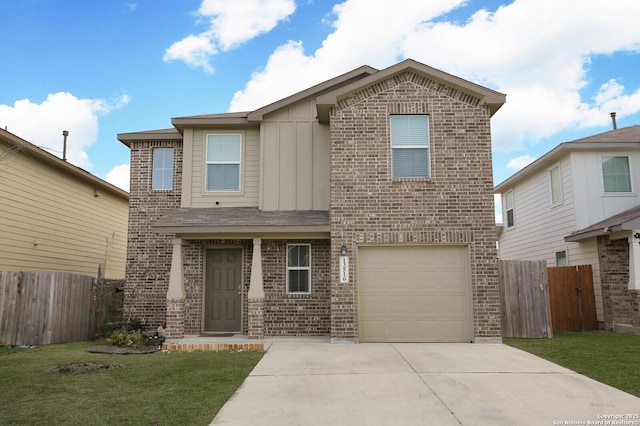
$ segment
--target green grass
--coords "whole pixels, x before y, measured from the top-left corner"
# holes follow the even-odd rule
[[[585,332],[556,332],[553,339],[519,339],[507,338],[503,339],[504,343],[528,352],[598,381],[609,385],[636,396],[640,397],[640,335],[627,334],[598,331],[587,331]]]
[[[140,355],[114,355],[88,353],[87,348],[96,342],[81,342],[22,349],[0,347],[0,424],[61,425],[208,425],[223,405],[239,386],[264,354],[256,352],[195,352],[191,353],[163,352]],[[100,361],[122,365],[123,367],[60,374],[49,371],[61,365],[90,361]]]

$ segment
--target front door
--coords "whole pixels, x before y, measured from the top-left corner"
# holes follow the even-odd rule
[[[242,249],[211,249],[206,251],[205,317],[204,332],[237,332],[241,330],[241,283]]]

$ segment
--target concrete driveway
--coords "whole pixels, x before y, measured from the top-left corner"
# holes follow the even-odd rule
[[[500,344],[338,344],[278,341],[271,344],[266,354],[235,394],[217,415],[212,424],[253,425],[541,425],[568,424],[606,424],[607,420],[631,422],[610,424],[640,425],[640,399],[519,350]],[[626,419],[609,417],[629,415]]]

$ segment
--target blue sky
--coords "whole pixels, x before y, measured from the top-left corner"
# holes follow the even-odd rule
[[[640,124],[640,6],[636,0],[520,0],[513,1],[409,0],[224,0],[9,0],[3,3],[3,26],[0,37],[4,61],[0,71],[0,127],[61,156],[63,130],[69,130],[68,160],[121,187],[128,188],[129,150],[117,141],[118,133],[171,127],[170,117],[254,109],[365,64],[381,69],[405,58],[411,58],[507,94],[507,104],[491,119],[494,154],[494,180],[497,184],[559,143],[611,129],[610,111],[617,111],[618,127]]]

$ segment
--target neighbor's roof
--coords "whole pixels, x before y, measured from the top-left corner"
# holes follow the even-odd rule
[[[494,188],[494,193],[499,193],[508,188],[536,173],[541,169],[545,168],[560,157],[572,151],[578,150],[627,149],[640,149],[640,125],[616,129],[579,139],[562,143],[538,159],[505,180]]]
[[[217,208],[182,208],[170,210],[152,225],[153,231],[183,235],[224,234],[238,234],[291,233],[329,233],[329,211],[261,211],[255,207],[235,207],[229,208],[219,207]]]
[[[603,235],[607,235],[619,231],[628,231],[636,229],[640,229],[640,205],[610,217],[581,230],[579,230],[565,237],[565,241],[570,242],[578,241]]]
[[[124,199],[128,200],[129,196],[128,192],[107,182],[85,170],[66,161],[27,141],[3,129],[0,129],[0,143],[13,147],[19,152],[25,152],[32,158],[45,162],[56,168],[63,173],[67,173],[99,189],[108,191],[113,194]]]

